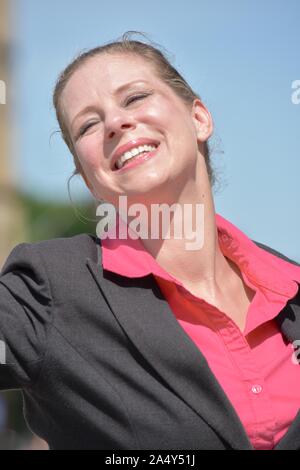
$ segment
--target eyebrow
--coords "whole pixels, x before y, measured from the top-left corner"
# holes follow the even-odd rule
[[[148,83],[147,81],[139,79],[137,79],[132,81],[124,84],[117,88],[113,94],[115,95],[115,96],[120,94],[126,89],[132,85],[136,83],[144,83],[144,84]],[[93,105],[88,105],[79,112],[73,119],[71,123],[71,128],[73,128],[74,122],[81,116],[89,112],[95,111],[95,106]]]

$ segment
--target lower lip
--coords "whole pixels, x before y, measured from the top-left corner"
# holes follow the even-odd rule
[[[159,147],[156,148],[156,149],[148,153],[139,155],[138,156],[133,159],[135,160],[130,161],[124,166],[120,169],[114,171],[117,173],[123,173],[130,169],[135,167],[150,159],[157,154],[158,149]]]

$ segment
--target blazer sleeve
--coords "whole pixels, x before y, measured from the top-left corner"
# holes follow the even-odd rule
[[[48,279],[37,249],[34,244],[27,244],[23,243],[12,250],[0,274],[0,390],[18,389],[33,386],[42,364],[46,349],[47,332],[50,324],[50,315],[52,303]]]

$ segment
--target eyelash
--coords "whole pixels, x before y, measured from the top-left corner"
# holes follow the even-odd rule
[[[141,99],[145,98],[151,94],[149,93],[142,93],[144,94],[140,94],[134,95],[128,98],[125,102],[125,106],[127,106],[133,102]],[[96,121],[94,122],[92,122],[82,127],[79,132],[78,138],[82,137],[90,127],[91,127],[98,122]]]
[[[84,135],[87,130],[95,124],[96,124],[96,122],[92,122],[82,127],[79,132],[78,138]]]
[[[148,95],[149,97],[149,93],[142,93],[144,94],[139,94],[130,96],[126,101],[125,104],[126,106],[130,104],[134,101],[136,101],[147,97]]]

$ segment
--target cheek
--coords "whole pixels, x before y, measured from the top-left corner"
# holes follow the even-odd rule
[[[77,155],[82,166],[87,172],[96,170],[99,166],[101,158],[100,149],[101,148],[97,139],[91,136],[85,139],[81,139],[83,140],[77,144],[76,149]]]
[[[177,105],[162,93],[158,93],[151,96],[143,103],[143,105],[136,109],[135,117],[137,121],[142,122],[153,125],[156,125],[160,128],[162,125],[164,128],[168,127],[169,121],[171,116],[178,112]]]
[[[173,141],[181,140],[181,137],[192,137],[192,130],[190,114],[187,112],[186,108],[179,103],[170,102],[170,100],[161,99],[148,109],[147,116],[151,124],[156,124],[158,128],[162,128],[167,134],[171,133]]]

